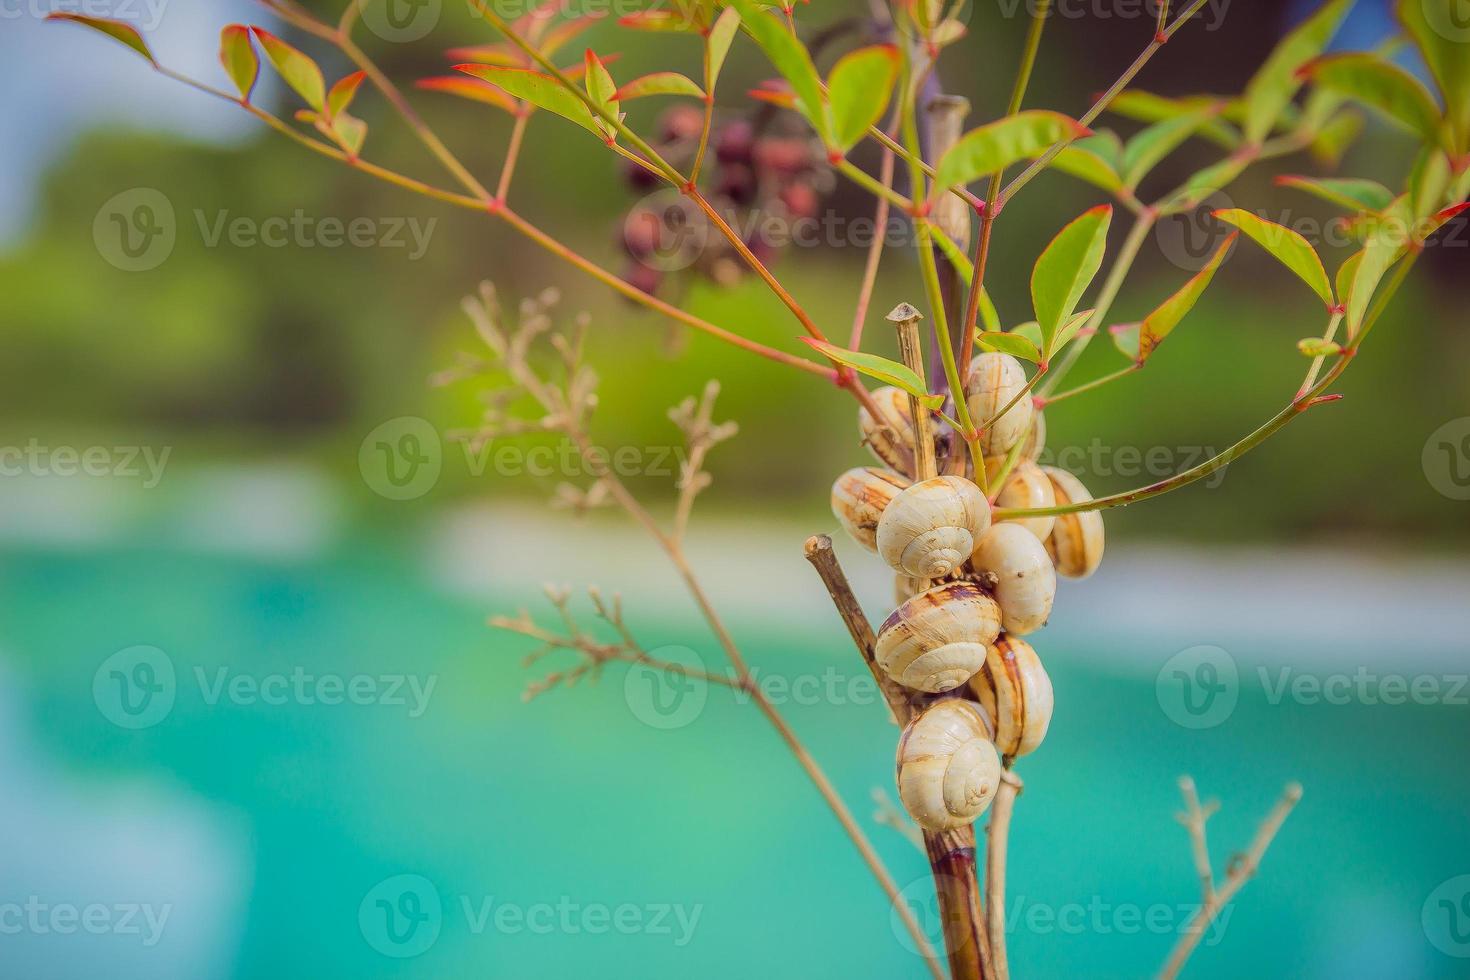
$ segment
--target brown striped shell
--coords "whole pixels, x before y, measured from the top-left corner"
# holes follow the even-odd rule
[[[1027,384],[1026,372],[1017,359],[1009,354],[989,351],[974,357],[966,378],[965,390],[969,412],[974,425],[981,426],[1008,405],[1013,405],[981,435],[981,449],[985,455],[1002,455],[1031,433],[1035,405],[1029,397],[1019,396]]]
[[[1002,612],[1004,629],[1009,633],[1024,635],[1043,627],[1050,615],[1056,591],[1056,573],[1046,547],[1023,527],[1014,523],[1000,523],[992,526],[981,536],[971,560],[972,567],[993,583],[992,591]]]
[[[896,387],[883,387],[871,392],[872,400],[884,414],[886,425],[882,424],[864,407],[859,407],[858,420],[864,443],[882,463],[901,474],[911,478],[914,474],[914,461],[912,449],[913,425],[909,395]]]
[[[1040,509],[1054,507],[1057,501],[1051,481],[1041,467],[1032,462],[1023,460],[1017,463],[1008,475],[995,500],[998,507],[1018,509]],[[1052,532],[1055,522],[1055,517],[1019,518],[1011,522],[1027,529],[1044,543]],[[990,457],[984,461],[991,484],[991,493],[995,493],[994,480],[1003,466],[1005,457]]]
[[[893,568],[917,578],[934,579],[949,575],[967,560],[979,536],[990,525],[990,506],[984,495],[974,483],[961,476],[947,475],[917,483],[901,491],[884,511],[877,527],[876,539],[878,554]]]
[[[1029,644],[1017,637],[1002,635],[989,649],[985,664],[969,681],[969,689],[994,722],[996,747],[1005,756],[1013,758],[1032,752],[1042,743],[1052,718],[1054,702],[1052,685],[1039,657]]]
[[[972,702],[955,699],[936,703],[912,719],[901,734],[896,753],[898,794],[907,812],[922,827],[934,832],[971,825],[989,806],[1001,781],[1001,761],[991,740],[992,726],[982,709]]]
[[[880,627],[874,653],[881,669],[903,686],[931,693],[942,693],[963,685],[984,663],[988,646],[998,637],[1001,626],[1001,611],[996,602],[973,583],[961,581],[942,584],[919,594],[900,605]]]
[[[858,467],[843,473],[833,485],[831,493],[832,511],[846,532],[862,546],[875,553],[878,549],[877,534],[879,522],[884,512],[901,491],[908,487],[909,481],[893,472],[874,467]]]
[[[1057,518],[1052,534],[1046,544],[1058,573],[1069,578],[1086,578],[1095,572],[1102,560],[1105,542],[1103,516],[1098,510],[1081,513],[1062,515]],[[1094,499],[1077,477],[1065,470],[1053,467],[1044,467],[1043,471],[1052,484],[1057,506],[1089,501]]]

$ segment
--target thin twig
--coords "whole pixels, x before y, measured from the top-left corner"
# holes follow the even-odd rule
[[[1024,783],[1008,766],[1002,773],[1001,781],[991,806],[989,823],[987,829],[987,846],[985,904],[987,924],[997,980],[1009,980],[1005,917],[1005,902],[1009,828],[1016,797],[1024,790]]]
[[[1159,975],[1160,980],[1172,980],[1178,975],[1212,923],[1221,911],[1256,873],[1267,850],[1303,793],[1299,783],[1289,783],[1280,799],[1260,825],[1248,849],[1233,859],[1222,884],[1202,905],[1191,920],[1175,946]]]
[[[1192,777],[1185,775],[1180,778],[1179,785],[1187,808],[1178,817],[1191,834],[1192,851],[1197,873],[1200,879],[1202,899],[1206,902],[1213,901],[1215,894],[1214,878],[1207,845],[1206,822],[1218,808],[1218,803],[1213,801],[1206,806],[1202,806]]]

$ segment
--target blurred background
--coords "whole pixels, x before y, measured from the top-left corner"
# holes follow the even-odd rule
[[[920,917],[935,928],[923,855],[871,815],[890,783],[893,733],[800,547],[807,534],[835,529],[826,494],[837,473],[864,462],[849,399],[804,375],[673,328],[488,220],[373,182],[278,138],[244,113],[157,76],[125,48],[42,16],[78,5],[31,0],[0,6],[0,319],[0,453],[0,977],[549,977],[594,970],[614,976],[923,976],[887,901],[761,714],[719,686],[667,701],[634,670],[521,701],[525,684],[576,662],[560,653],[522,669],[534,643],[488,629],[486,617],[522,608],[554,627],[542,582],[622,590],[630,624],[661,656],[720,672],[724,661],[658,552],[617,514],[548,509],[559,485],[589,482],[550,438],[467,451],[452,435],[477,423],[484,384],[428,382],[480,343],[458,303],[489,279],[509,306],[555,286],[566,314],[589,310],[588,358],[602,377],[595,441],[633,454],[629,482],[660,516],[671,511],[681,441],[667,408],[719,378],[718,418],[741,426],[712,456],[689,550],[761,680],[860,816]],[[1198,898],[1174,780],[1187,771],[1224,807],[1210,825],[1218,870],[1292,778],[1306,794],[1253,881],[1194,959],[1189,976],[1465,976],[1470,949],[1467,621],[1470,458],[1464,226],[1429,251],[1332,406],[1315,411],[1216,479],[1108,516],[1109,558],[1093,580],[1064,583],[1052,625],[1036,639],[1059,702],[1048,743],[1018,767],[1027,783],[1011,837],[1012,957],[1018,976],[1144,976],[1157,969]],[[1223,449],[1282,407],[1305,369],[1294,342],[1320,330],[1320,305],[1258,250],[1241,248],[1150,370],[1048,412],[1050,450],[1100,495],[1152,482]],[[576,128],[536,116],[510,197],[515,209],[609,269],[626,269],[624,217],[645,194]],[[1168,95],[1237,91],[1308,3],[1214,2],[1145,69],[1140,87]],[[1133,3],[1067,5],[1049,28],[1028,103],[1076,114],[1132,61],[1154,29]],[[222,87],[216,32],[232,21],[262,24],[314,54],[333,81],[347,64],[254,4],[224,0],[124,0],[85,8],[139,25],[164,64]],[[1030,263],[1062,223],[1099,200],[1089,186],[1049,173],[1007,209],[988,282],[1006,325],[1027,319]],[[463,2],[429,0],[402,22],[363,17],[362,44],[398,80],[446,73],[448,48],[491,39]],[[1012,4],[978,4],[944,75],[982,122],[1002,112],[1025,19]],[[830,335],[846,336],[865,248],[840,235],[774,256],[775,271]],[[708,320],[793,352],[799,327],[759,283],[668,277],[659,294]],[[483,180],[497,175],[511,120],[491,107],[415,91],[412,101]],[[1271,178],[1325,170],[1305,155],[1255,169],[1227,190],[1236,205],[1321,229],[1334,212]],[[698,71],[695,43],[604,23],[584,35],[624,79],[658,67]],[[434,163],[366,89],[353,110],[369,122],[368,158],[447,187]],[[1167,229],[1152,239],[1111,320],[1139,319],[1186,277]],[[1399,187],[1413,148],[1373,121],[1338,169]],[[721,118],[746,117],[769,66],[742,41],[722,82]],[[872,309],[922,297],[911,249],[886,252]],[[838,544],[872,618],[886,616],[891,583],[872,555]],[[1360,0],[1336,44],[1371,48],[1394,30],[1386,0]],[[1198,140],[1158,169],[1143,190],[1160,194],[1220,155]],[[142,253],[120,248],[114,223],[144,206],[167,230]],[[836,181],[821,212],[847,222],[871,212],[865,196]],[[802,7],[802,23],[827,26],[863,12],[859,4]],[[1079,381],[1118,367],[1118,354],[1099,342],[1078,369]],[[294,99],[266,76],[255,100],[289,117]],[[1218,681],[1202,713],[1176,677]],[[629,120],[647,133],[664,124],[650,99]],[[891,332],[874,325],[871,349],[892,356]],[[366,220],[356,240],[322,230]],[[1322,246],[1330,270],[1350,251]]]

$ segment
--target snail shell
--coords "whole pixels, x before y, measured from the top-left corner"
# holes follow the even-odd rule
[[[1027,460],[1034,461],[1038,460],[1046,445],[1047,432],[1044,411],[1040,409],[1034,409],[1032,421],[1027,441],[1021,452],[1021,458]]]
[[[970,416],[976,426],[982,425],[1019,396],[1027,383],[1027,376],[1019,361],[1011,355],[992,351],[979,354],[972,362],[966,378],[965,389]],[[981,437],[981,450],[986,455],[1003,455],[1030,433],[1035,409],[1032,400],[1022,396],[1002,417],[994,421]]]
[[[873,417],[864,406],[859,408],[858,419],[864,442],[879,460],[901,474],[912,477],[914,470],[912,443],[913,422],[908,394],[897,387],[883,387],[871,392],[872,400],[884,414],[886,425]]]
[[[1104,548],[1104,520],[1099,510],[1059,516],[1046,545],[1058,573],[1071,578],[1084,578],[1096,571],[1102,559]],[[1044,466],[1043,471],[1052,484],[1057,506],[1093,500],[1092,496],[1075,476],[1066,470]]]
[[[1023,635],[1033,632],[1044,625],[1050,614],[1055,596],[1056,576],[1052,561],[1045,547],[1032,533],[1015,523],[998,523],[982,534],[972,557],[973,567],[993,581],[993,592],[1002,612],[1003,627],[1007,633]]]
[[[951,691],[964,683],[984,664],[988,646],[998,637],[1001,627],[1001,608],[974,583],[959,581],[946,583],[916,595],[898,607],[881,626],[875,646],[876,662],[891,678],[906,687],[932,693]]]
[[[871,551],[877,551],[877,528],[883,513],[909,482],[894,472],[871,467],[858,467],[843,473],[833,485],[831,495],[832,510],[846,532],[861,545]]]
[[[1041,509],[1055,506],[1056,498],[1052,483],[1047,474],[1035,462],[1019,461],[1007,477],[996,498],[997,506],[1008,508]],[[1041,541],[1045,542],[1053,530],[1056,517],[1034,517],[1017,519],[1011,522],[1027,529]],[[984,460],[994,493],[994,478],[1003,465],[1004,457],[992,457]]]
[[[944,577],[963,564],[973,550],[977,539],[990,523],[990,507],[984,495],[975,484],[962,477],[950,475],[919,482],[900,492],[883,512],[876,531],[877,551],[890,566],[917,578],[931,579]]]
[[[899,796],[907,812],[921,827],[935,832],[969,825],[985,812],[997,791],[1001,776],[1001,762],[991,739],[992,727],[981,708],[969,701],[955,699],[938,702],[912,719],[901,734],[897,751],[897,779]]]
[[[894,600],[896,605],[900,605],[921,592],[925,590],[926,581],[905,574],[901,572],[895,575],[894,586]]]
[[[1003,634],[990,648],[984,666],[969,681],[970,690],[995,724],[995,744],[1001,755],[1014,758],[1032,752],[1042,743],[1052,718],[1054,702],[1052,683],[1034,649],[1022,639]]]

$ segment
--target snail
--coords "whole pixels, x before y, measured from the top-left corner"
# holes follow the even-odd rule
[[[895,574],[894,585],[894,598],[895,604],[900,605],[919,593],[925,590],[926,580],[916,578],[900,572]]]
[[[1031,461],[1021,461],[1010,472],[995,498],[997,505],[1008,508],[1027,509],[1041,509],[1055,506],[1056,498],[1052,483],[1040,466]],[[1043,542],[1051,535],[1056,518],[1048,516],[1016,519],[1013,523],[1025,528]],[[984,460],[993,493],[995,493],[995,478],[1004,462],[1004,457],[992,457]]]
[[[886,425],[881,423],[864,407],[859,407],[858,420],[864,442],[878,459],[901,474],[912,475],[914,464],[911,437],[913,423],[908,394],[897,387],[883,387],[871,392],[872,400],[886,416]]]
[[[1001,627],[1001,608],[974,583],[959,581],[939,585],[917,595],[900,605],[880,627],[874,651],[878,666],[903,686],[931,693],[940,693],[958,688],[984,664],[988,646],[998,637]]]
[[[964,562],[972,552],[980,535],[990,524],[990,508],[985,496],[975,484],[962,477],[950,475],[923,481],[901,491],[883,512],[876,531],[877,551],[890,566],[917,578],[940,578],[950,574]]]
[[[992,726],[982,709],[972,702],[954,699],[932,705],[909,722],[900,737],[897,753],[897,778],[899,797],[908,813],[921,827],[935,832],[969,825],[985,812],[997,791],[1002,773],[999,756],[991,740]]]
[[[965,390],[969,412],[975,426],[983,426],[1014,401],[1014,405],[986,428],[981,437],[981,449],[985,455],[1002,455],[1031,433],[1034,405],[1030,399],[1021,395],[1027,384],[1027,376],[1019,361],[1011,355],[990,351],[978,355],[972,362],[966,378]]]
[[[877,530],[881,516],[901,491],[909,485],[909,481],[890,471],[872,467],[859,467],[848,471],[841,475],[832,487],[831,504],[833,512],[846,532],[861,545],[871,551],[878,551]]]
[[[1041,452],[1045,449],[1047,433],[1044,411],[1038,408],[1033,411],[1032,421],[1027,440],[1021,451],[1021,459],[1035,461],[1039,459]]]
[[[1056,573],[1046,548],[1032,533],[1015,523],[997,523],[981,535],[971,559],[973,567],[983,575],[1001,609],[1004,629],[1007,633],[1023,635],[1033,632],[1044,625],[1050,614],[1056,590]]]
[[[1073,578],[1084,578],[1095,572],[1102,559],[1104,548],[1104,522],[1099,510],[1058,516],[1046,546],[1059,574]],[[1042,467],[1043,471],[1049,479],[1053,487],[1056,504],[1062,506],[1093,500],[1092,496],[1075,476],[1066,470],[1053,467]]]
[[[969,689],[994,722],[996,747],[1002,755],[1013,758],[1033,752],[1044,739],[1052,717],[1054,700],[1050,679],[1034,649],[1022,639],[1002,634],[989,649],[985,664],[969,681]]]

